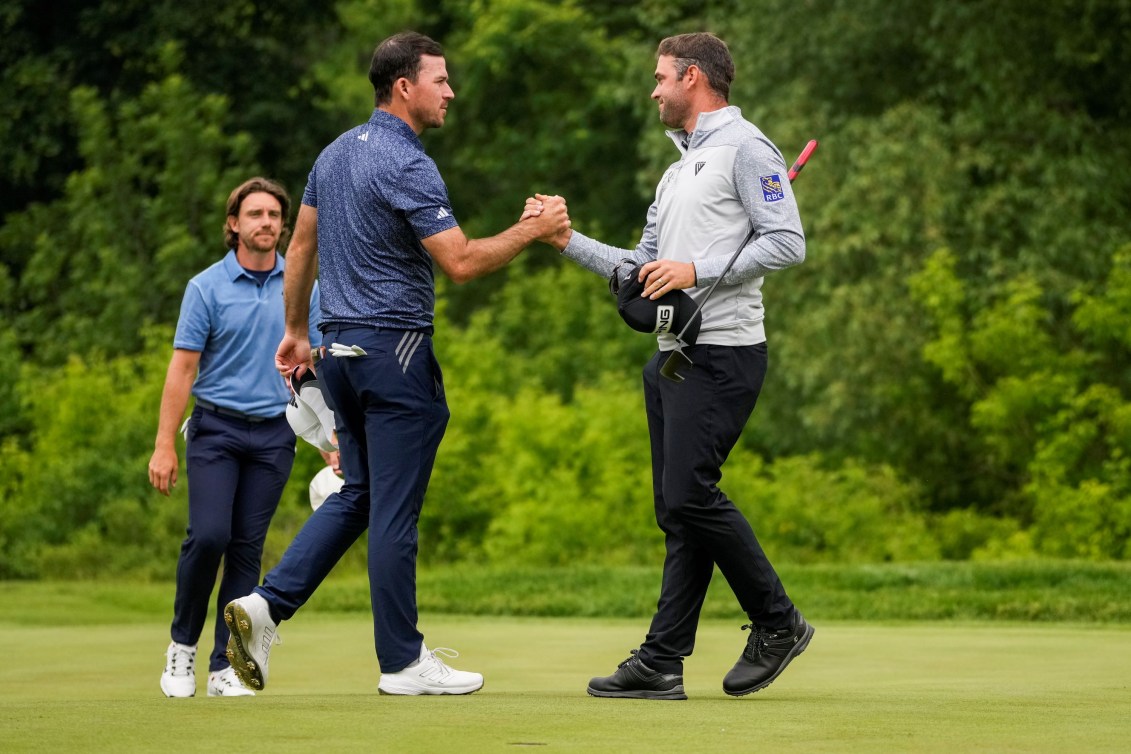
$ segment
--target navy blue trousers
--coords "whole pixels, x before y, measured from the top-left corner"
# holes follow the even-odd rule
[[[788,626],[793,606],[746,518],[718,487],[722,465],[733,448],[755,406],[767,370],[767,348],[764,344],[736,347],[701,345],[684,350],[695,364],[685,372],[685,382],[675,383],[660,376],[659,369],[669,354],[659,351],[644,368],[644,390],[651,445],[654,501],[657,523],[665,535],[666,553],[660,597],[652,624],[638,656],[649,666],[663,673],[682,673],[683,659],[692,653],[700,612],[716,563],[750,620],[771,627]]]
[[[368,355],[352,358],[330,357],[322,361],[317,369],[325,397],[334,410],[345,483],[341,492],[331,495],[303,526],[276,567],[269,572],[257,592],[267,599],[278,618],[289,619],[309,598],[348,549],[368,529],[368,564],[376,655],[382,672],[397,672],[418,659],[423,638],[417,627],[416,568],[419,517],[435,457],[449,418],[441,371],[433,352],[431,337],[423,333],[363,327],[330,326],[324,334],[323,342],[360,346]]]
[[[177,567],[172,640],[196,646],[204,626],[210,598],[222,560],[223,570],[218,589],[214,647],[208,664],[211,672],[229,666],[224,654],[229,634],[223,618],[223,608],[229,601],[248,594],[259,582],[264,541],[295,459],[295,436],[284,416],[256,423],[207,411],[197,406],[189,419],[186,458],[189,505],[187,536],[182,545]]]

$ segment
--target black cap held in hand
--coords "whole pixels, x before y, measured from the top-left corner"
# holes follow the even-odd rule
[[[639,280],[640,265],[630,267],[630,260],[625,260],[615,268],[610,280],[610,289],[617,297],[619,314],[631,328],[640,332],[679,334],[697,310],[693,299],[681,290],[672,291],[654,300],[641,296],[645,286]],[[682,338],[685,344],[694,345],[700,329],[701,317],[695,315],[695,319]]]

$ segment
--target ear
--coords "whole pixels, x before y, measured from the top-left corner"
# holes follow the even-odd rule
[[[689,89],[697,85],[697,84],[705,81],[703,74],[698,65],[692,64],[686,70],[683,77],[683,81],[687,89]]]
[[[393,92],[405,99],[407,99],[409,95],[409,88],[412,83],[405,77],[401,77],[394,82],[393,87]]]
[[[230,214],[227,218],[227,224],[229,229],[233,232],[238,234],[238,216],[230,216]]]

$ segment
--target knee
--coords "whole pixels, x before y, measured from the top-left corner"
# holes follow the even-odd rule
[[[193,529],[185,543],[186,550],[202,556],[219,558],[225,554],[231,540],[230,530],[217,528],[206,528],[202,529]]]
[[[258,570],[261,564],[264,542],[263,538],[256,541],[231,542],[226,552],[226,561],[231,567],[252,568]]]
[[[700,483],[691,474],[682,478],[670,480],[665,479],[663,486],[663,496],[664,508],[671,517],[678,519],[685,519],[694,517],[714,507],[714,499],[717,492],[710,487]]]

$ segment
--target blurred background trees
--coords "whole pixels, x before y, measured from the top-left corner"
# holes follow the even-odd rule
[[[373,109],[366,71],[376,41],[407,27],[442,41],[457,95],[445,128],[422,137],[448,182],[456,215],[469,235],[491,234],[514,221],[528,193],[564,194],[577,228],[614,244],[634,245],[661,170],[676,157],[649,100],[656,43],[665,35],[707,28],[728,40],[738,67],[731,100],[792,159],[810,137],[823,143],[797,188],[809,242],[808,262],[765,282],[772,369],[759,407],[725,470],[724,486],[753,519],[774,558],[802,562],[1053,556],[1104,559],[1131,558],[1131,137],[1131,0],[1000,0],[752,0],[597,2],[590,0],[341,0],[330,7],[284,0],[58,2],[0,1],[0,344],[10,363],[0,393],[0,576],[132,574],[170,578],[184,521],[183,488],[169,502],[148,488],[145,476],[173,325],[186,279],[222,255],[223,202],[232,186],[255,172],[282,179],[297,201],[318,150]],[[621,325],[603,282],[538,245],[497,275],[458,288],[440,276],[437,339],[453,412],[422,521],[423,560],[544,564],[647,561],[663,548],[653,524],[639,369],[655,344]],[[320,459],[305,446],[269,541],[268,559],[276,558],[306,514],[305,488]]]

